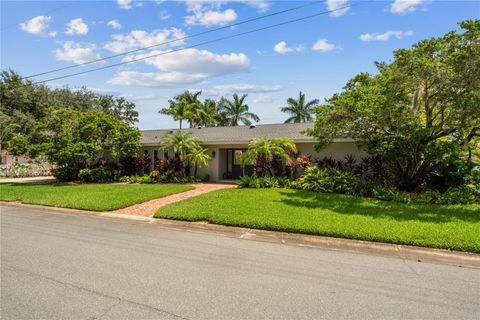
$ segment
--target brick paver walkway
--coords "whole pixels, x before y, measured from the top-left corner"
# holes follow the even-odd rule
[[[195,189],[152,200],[138,204],[128,207],[112,211],[112,213],[121,214],[135,215],[140,216],[151,217],[157,210],[159,208],[169,204],[212,191],[222,189],[229,188],[233,188],[237,185],[227,184],[199,183],[193,185]]]

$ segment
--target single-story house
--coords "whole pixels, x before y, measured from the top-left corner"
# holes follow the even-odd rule
[[[365,152],[359,150],[352,138],[336,138],[332,144],[319,153],[315,151],[315,138],[301,133],[308,128],[313,128],[313,123],[294,123],[290,124],[270,124],[246,126],[222,127],[210,127],[179,129],[142,130],[141,142],[143,154],[148,153],[154,162],[164,156],[158,150],[162,137],[177,130],[190,133],[197,138],[206,149],[212,159],[207,166],[198,170],[199,175],[208,175],[212,181],[235,179],[242,175],[243,171],[238,158],[247,148],[249,142],[258,138],[272,139],[277,138],[291,138],[296,144],[300,154],[308,154],[315,158],[328,156],[339,160],[350,154],[358,158],[366,156]]]

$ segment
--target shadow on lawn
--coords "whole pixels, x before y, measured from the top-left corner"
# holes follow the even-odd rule
[[[374,199],[335,194],[319,193],[297,190],[281,191],[281,202],[289,206],[302,207],[312,209],[327,209],[339,214],[364,215],[374,218],[391,219],[401,221],[413,220],[418,221],[436,223],[445,223],[456,220],[472,222],[480,222],[480,206],[475,205],[465,206],[445,206],[422,204],[412,204],[382,201]]]

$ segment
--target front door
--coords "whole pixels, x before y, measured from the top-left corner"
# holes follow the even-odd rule
[[[237,179],[244,175],[250,175],[253,171],[253,167],[250,165],[245,166],[245,168],[242,168],[241,163],[241,158],[246,149],[227,149],[227,179]]]

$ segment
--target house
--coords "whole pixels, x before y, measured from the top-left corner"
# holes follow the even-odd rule
[[[308,128],[313,128],[313,123],[294,123],[290,124],[272,124],[245,126],[225,127],[213,127],[181,129],[181,131],[190,133],[200,140],[201,144],[206,148],[208,153],[212,158],[208,166],[199,169],[198,175],[208,175],[212,181],[216,181],[228,179],[236,179],[242,175],[243,171],[239,161],[239,158],[246,149],[249,142],[255,139],[260,138],[274,139],[275,138],[291,138],[296,144],[300,154],[310,154],[313,158],[329,156],[338,159],[343,159],[346,155],[351,154],[357,158],[366,157],[366,153],[358,149],[352,138],[336,138],[332,144],[319,153],[315,151],[315,138],[306,135],[302,133]],[[154,164],[158,158],[165,156],[158,151],[162,137],[179,129],[163,129],[161,130],[146,130],[142,131],[141,142],[143,154],[148,153]]]

